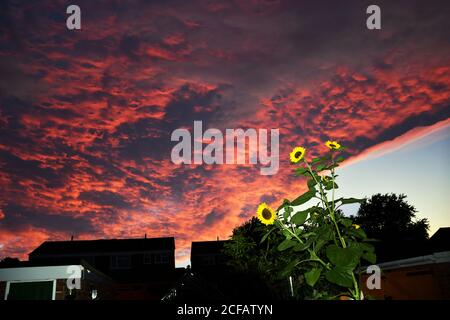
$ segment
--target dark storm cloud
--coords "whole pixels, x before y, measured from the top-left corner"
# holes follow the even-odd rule
[[[81,57],[92,58],[96,60],[104,59],[112,53],[108,49],[111,45],[111,39],[97,39],[95,40],[80,40],[75,43],[72,53],[74,57]]]
[[[426,113],[413,115],[405,119],[402,122],[383,131],[382,134],[377,137],[377,139],[370,144],[364,144],[364,147],[368,147],[376,144],[380,141],[388,141],[393,139],[407,132],[412,128],[419,127],[423,127],[432,125],[440,121],[450,118],[450,104],[444,104],[436,106],[433,113]]]
[[[222,212],[218,212],[217,210],[213,210],[204,217],[203,226],[206,227],[210,227],[216,223],[224,218],[224,213]]]
[[[101,206],[108,206],[120,209],[129,207],[130,205],[122,195],[109,191],[86,191],[79,194],[78,199],[88,201],[92,203],[97,204]]]
[[[91,223],[91,221],[85,218],[74,217],[64,214],[47,212],[41,209],[24,207],[18,204],[12,203],[8,203],[3,209],[5,216],[5,218],[0,221],[0,226],[11,231],[20,231],[30,227],[40,228],[52,231],[62,231],[76,233],[94,232],[95,230]]]
[[[124,35],[120,41],[118,48],[118,52],[125,55],[135,59],[140,57],[139,56],[139,50],[141,42],[141,41],[138,36],[130,35]]]
[[[17,156],[5,151],[0,151],[0,167],[2,171],[7,172],[13,177],[13,181],[17,182],[27,178],[31,178],[42,181],[50,188],[58,186],[64,184],[64,175],[62,171],[59,171],[52,168],[43,167],[41,162],[36,160],[24,160]]]
[[[195,120],[202,120],[206,128],[211,119],[217,116],[226,105],[220,104],[220,91],[210,91],[205,94],[197,91],[195,88],[187,84],[178,89],[173,95],[172,99],[167,105],[165,109],[165,116],[161,119],[144,118],[132,123],[125,123],[119,126],[114,132],[113,137],[119,138],[120,142],[118,147],[119,155],[122,158],[139,160],[146,156],[149,156],[156,160],[166,159],[170,157],[170,152],[174,144],[171,141],[171,133],[176,129],[182,127],[190,128],[191,133],[193,136],[193,124]],[[138,112],[145,112],[145,107],[142,108]]]
[[[183,126],[193,126],[193,121],[200,119],[206,124],[214,117],[218,115],[222,108],[227,108],[226,104],[221,103],[221,92],[220,88],[216,90],[212,90],[205,93],[198,92],[194,86],[190,84],[185,84],[174,93],[174,99],[166,106],[166,115],[164,119],[174,128],[177,128]]]
[[[17,60],[9,57],[2,58],[0,61],[0,99],[7,104],[4,108],[8,108],[8,104],[11,104],[14,98],[21,100],[22,104],[16,107],[21,108],[25,101],[31,102],[37,93],[48,88],[42,83],[38,83],[39,75],[33,75],[26,72],[26,68],[21,67],[18,63]],[[11,108],[15,107],[14,104]]]
[[[271,194],[265,194],[260,197],[260,202],[272,203],[277,197],[275,195]]]

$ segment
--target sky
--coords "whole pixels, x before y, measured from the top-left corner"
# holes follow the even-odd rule
[[[450,191],[450,180],[447,173],[450,154],[450,121],[446,121],[426,128],[430,130],[423,131],[413,137],[408,137],[407,143],[399,144],[391,141],[378,145],[376,150],[369,151],[366,157],[347,163],[340,172],[340,179],[339,184],[342,188],[337,191],[337,196],[364,198],[377,193],[393,193],[406,195],[406,201],[414,206],[417,211],[416,215],[418,219],[427,218],[430,223],[429,235],[433,234],[441,227],[450,227],[450,213],[448,208]],[[348,205],[344,212],[349,215],[356,215],[359,205]],[[362,176],[364,181],[360,182]]]
[[[382,30],[367,30],[366,1],[290,1],[278,0],[220,1],[0,1],[0,257],[12,256],[26,259],[28,253],[45,240],[119,238],[172,236],[176,238],[177,265],[187,265],[191,241],[226,239],[235,227],[252,217],[259,203],[264,201],[277,208],[284,198],[293,199],[306,188],[305,182],[294,177],[288,154],[295,145],[305,146],[310,157],[325,153],[324,140],[336,140],[348,147],[348,158],[342,169],[342,193],[367,196],[380,192],[406,193],[408,202],[418,209],[418,216],[429,218],[433,232],[440,226],[449,226],[448,194],[450,178],[446,167],[449,154],[450,84],[449,1],[376,1],[381,8]],[[261,176],[257,165],[177,165],[171,162],[171,133],[178,128],[192,129],[195,120],[202,120],[204,128],[280,129],[280,170],[273,176]],[[66,6],[76,3],[81,9],[81,30],[67,30],[66,25]]]

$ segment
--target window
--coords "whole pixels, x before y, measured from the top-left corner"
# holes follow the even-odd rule
[[[89,264],[92,266],[95,266],[95,256],[87,256],[83,258],[85,259],[84,260]]]
[[[145,253],[144,256],[144,264],[152,264],[152,257],[151,253]]]
[[[162,263],[167,264],[169,263],[169,253],[164,253],[161,255]]]
[[[126,255],[118,255],[116,256],[111,256],[111,268],[114,269],[127,269],[131,267],[131,260],[130,256]]]
[[[201,265],[207,266],[214,265],[215,265],[215,257],[212,255],[203,255],[200,257]]]
[[[156,253],[155,256],[155,264],[168,264],[169,262],[169,258],[168,253],[164,252],[160,253]]]
[[[9,286],[7,286],[6,295],[6,300],[54,300],[53,294],[55,289],[54,281],[38,281],[34,282],[8,282]]]
[[[144,256],[144,264],[168,264],[169,262],[169,253],[167,252],[155,252],[151,253],[145,253]]]
[[[216,260],[217,264],[224,265],[222,264],[226,264],[227,260],[227,257],[223,254],[219,254],[216,256]]]

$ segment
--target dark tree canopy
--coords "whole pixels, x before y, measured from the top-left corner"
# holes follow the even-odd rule
[[[369,199],[365,199],[362,203],[356,217],[352,217],[355,223],[361,225],[369,237],[375,239],[383,241],[402,240],[411,240],[418,241],[428,239],[428,232],[429,224],[427,219],[416,219],[416,209],[406,201],[406,196],[403,194],[397,195],[392,193],[390,194],[375,194]]]
[[[272,299],[285,299],[289,298],[289,292],[287,276],[281,274],[287,265],[292,261],[292,257],[285,252],[280,252],[277,247],[284,237],[273,225],[265,226],[254,217],[233,230],[233,234],[229,242],[225,246],[224,253],[231,258],[229,263],[235,270],[248,279],[248,282],[242,284],[242,291],[250,292],[248,286],[255,282],[263,284]],[[272,231],[267,237],[266,241],[262,242],[260,241],[268,231]],[[252,297],[253,294],[247,295]],[[298,256],[302,253],[297,253]]]

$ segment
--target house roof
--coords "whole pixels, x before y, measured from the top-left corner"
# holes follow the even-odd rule
[[[113,252],[136,252],[160,250],[175,250],[175,239],[172,237],[165,237],[163,238],[147,238],[125,239],[112,239],[90,240],[57,241],[45,241],[28,255],[32,256],[63,254],[80,254],[100,252],[102,253]]]
[[[210,241],[192,242],[191,252],[191,256],[197,254],[208,254],[221,253],[222,248],[223,250],[223,245],[228,241],[226,240],[218,240],[216,241]]]
[[[450,227],[443,227],[439,229],[438,229],[429,240],[429,244],[433,252],[444,251],[449,251],[450,249]]]
[[[445,263],[450,263],[450,251],[446,251],[444,252],[440,252],[429,255],[410,258],[386,262],[378,264],[378,265],[382,270],[386,270],[403,268],[416,266],[436,264]]]
[[[430,239],[430,240],[435,241],[449,241],[450,239],[450,227],[441,227],[436,231]]]

